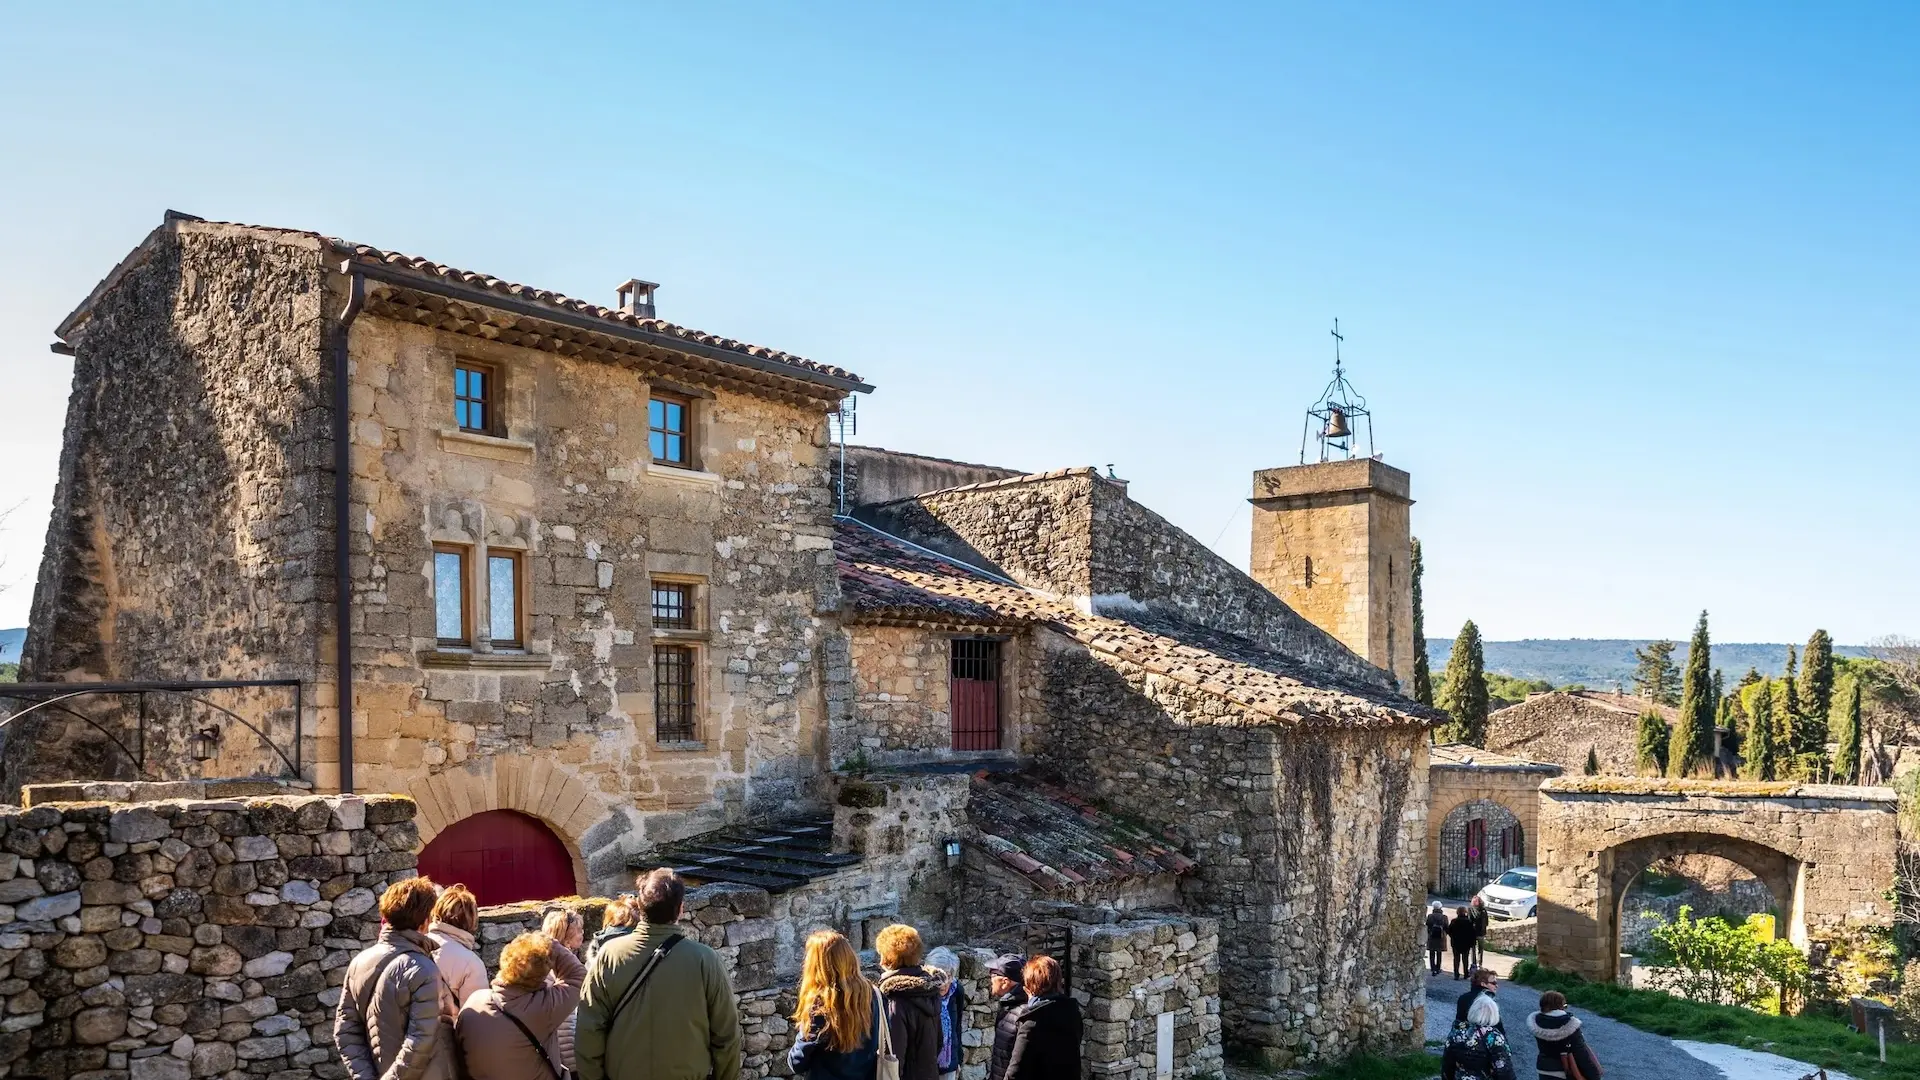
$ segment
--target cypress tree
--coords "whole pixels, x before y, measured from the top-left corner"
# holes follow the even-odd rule
[[[1797,755],[1825,756],[1835,676],[1831,636],[1823,629],[1818,629],[1810,637],[1802,658],[1800,683],[1798,696],[1801,712],[1797,717],[1793,752]]]
[[[1716,727],[1725,734],[1725,746],[1732,753],[1739,754],[1741,745],[1741,729],[1740,713],[1736,695],[1728,695],[1721,698],[1716,720]]]
[[[1591,745],[1583,768],[1584,775],[1589,776],[1600,775],[1600,766],[1595,749]]]
[[[1434,705],[1434,693],[1426,640],[1424,634],[1423,591],[1423,556],[1421,541],[1416,537],[1412,543],[1412,562],[1411,567],[1414,668],[1412,693],[1415,700],[1429,706]]]
[[[1454,643],[1435,703],[1453,718],[1442,734],[1448,741],[1484,746],[1489,708],[1489,694],[1485,677],[1483,648],[1480,633],[1471,619],[1462,628]]]
[[[1636,732],[1636,765],[1642,775],[1658,776],[1665,774],[1670,736],[1668,725],[1655,709],[1647,708],[1638,718]]]
[[[1717,718],[1721,712],[1721,704],[1724,699],[1724,678],[1722,669],[1715,667],[1712,673],[1712,710]]]
[[[1773,690],[1771,680],[1763,679],[1756,687],[1750,700],[1749,713],[1750,718],[1748,734],[1745,742],[1746,758],[1744,769],[1746,778],[1752,780],[1773,780],[1775,770],[1774,749]]]
[[[1793,754],[1788,738],[1793,730],[1793,711],[1796,707],[1794,689],[1795,679],[1785,678],[1773,684],[1774,723],[1773,744],[1770,749],[1773,762],[1773,771],[1776,779],[1787,779],[1795,776],[1798,763]]]
[[[1850,682],[1849,690],[1844,697],[1836,740],[1838,744],[1833,765],[1833,779],[1835,783],[1848,784],[1858,783],[1862,748],[1861,697],[1860,681],[1857,675]]]
[[[1687,777],[1712,766],[1714,721],[1708,614],[1702,610],[1691,641],[1680,703],[1680,714],[1674,725],[1668,757],[1668,773],[1676,777]]]
[[[1675,644],[1670,641],[1650,642],[1645,649],[1636,648],[1635,653],[1637,664],[1633,677],[1636,694],[1658,705],[1675,705],[1678,701],[1678,681],[1672,659]]]

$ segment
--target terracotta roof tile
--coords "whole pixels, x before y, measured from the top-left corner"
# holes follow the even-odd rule
[[[1393,694],[1296,661],[1252,641],[1145,611],[1119,618],[1086,614],[1070,604],[1034,593],[1010,582],[915,546],[861,523],[843,519],[837,527],[836,548],[843,603],[853,621],[912,621],[1010,627],[1040,624],[1073,637],[1091,649],[1241,706],[1244,710],[1287,725],[1359,728],[1427,726],[1438,715]]]
[[[1022,774],[993,774],[975,777],[968,809],[972,840],[1044,890],[1146,877],[1161,874],[1185,874],[1196,867],[1192,861],[1163,847],[1148,829],[1095,808],[1070,791]]]

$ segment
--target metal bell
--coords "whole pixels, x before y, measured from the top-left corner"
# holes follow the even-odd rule
[[[1330,408],[1324,433],[1324,437],[1330,439],[1345,438],[1351,436],[1352,432],[1345,411],[1336,406]]]

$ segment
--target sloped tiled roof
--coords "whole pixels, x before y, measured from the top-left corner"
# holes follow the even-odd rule
[[[972,840],[1010,869],[1046,890],[1140,878],[1160,874],[1185,874],[1196,866],[1148,829],[1100,809],[1070,791],[1023,775],[983,774],[975,777],[968,809]]]
[[[1029,591],[1013,583],[907,543],[862,523],[842,518],[837,527],[836,548],[843,604],[852,622],[958,624],[1016,627],[1040,624],[1073,637],[1094,652],[1114,657],[1285,724],[1311,727],[1378,728],[1427,726],[1437,714],[1383,691],[1298,662],[1248,640],[1143,611],[1125,620],[1081,612],[1073,605]]]
[[[208,220],[169,210],[163,223],[105,277],[82,304],[62,322],[56,333],[63,338],[85,319],[94,302],[130,268],[144,260],[157,236],[184,228],[227,228],[320,244],[342,258],[367,265],[397,268],[425,279],[435,279],[560,312],[604,322],[610,334],[623,328],[680,340],[691,345],[733,353],[790,370],[790,378],[851,384],[857,389],[868,389],[857,374],[787,352],[681,326],[658,318],[648,318],[475,271],[460,269],[419,256],[394,252],[302,229]]]
[[[1430,749],[1430,767],[1535,772],[1558,775],[1563,771],[1561,766],[1493,752],[1472,745],[1456,743],[1435,744]]]

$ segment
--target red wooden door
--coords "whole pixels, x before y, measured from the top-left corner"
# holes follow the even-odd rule
[[[996,750],[1000,748],[1000,644],[997,640],[975,639],[954,639],[951,643],[950,714],[953,750]]]
[[[466,817],[435,836],[420,854],[418,871],[440,885],[466,884],[482,906],[526,900],[544,900],[577,892],[571,855],[563,842],[539,820],[511,810],[492,810]]]

